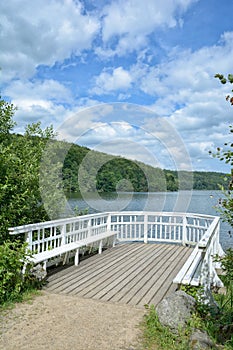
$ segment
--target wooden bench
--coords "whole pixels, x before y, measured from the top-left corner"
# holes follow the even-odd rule
[[[188,259],[185,263],[182,268],[176,276],[173,281],[173,283],[180,285],[185,285],[198,286],[200,283],[200,265],[202,261],[202,255],[200,250],[198,250],[198,246],[196,246]]]
[[[34,255],[28,259],[35,264],[37,264],[43,262],[43,269],[46,270],[47,266],[47,262],[48,260],[57,256],[65,254],[65,256],[63,260],[63,264],[65,264],[67,260],[68,256],[71,251],[75,251],[75,259],[74,261],[75,265],[79,265],[79,249],[82,247],[87,246],[96,242],[99,242],[98,252],[101,254],[103,245],[103,240],[107,238],[114,237],[113,242],[113,246],[115,246],[117,232],[113,231],[107,231],[100,234],[94,235],[76,242],[72,242],[67,244],[61,245],[60,247],[52,248],[54,249],[44,251],[39,253],[33,254]]]

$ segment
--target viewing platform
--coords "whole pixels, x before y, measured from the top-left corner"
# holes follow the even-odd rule
[[[72,264],[56,273],[48,275],[46,290],[56,293],[71,294],[100,300],[134,305],[141,307],[147,304],[157,304],[162,298],[181,285],[202,285],[206,293],[212,286],[221,287],[222,283],[217,274],[216,270],[220,266],[213,260],[216,255],[222,256],[224,253],[219,242],[220,218],[208,215],[185,213],[129,212],[125,211],[93,214],[21,226],[9,229],[11,234],[24,234],[30,250],[33,255],[31,259],[35,264],[42,263],[44,268],[74,260]],[[80,261],[80,256],[90,249],[97,249],[99,253]]]

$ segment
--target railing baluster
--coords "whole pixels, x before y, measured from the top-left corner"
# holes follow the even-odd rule
[[[39,253],[44,250],[46,251],[62,245],[80,240],[92,235],[97,235],[105,231],[114,230],[118,232],[118,240],[122,242],[136,240],[148,243],[148,241],[159,242],[171,242],[181,243],[184,245],[199,242],[206,234],[216,217],[199,214],[178,213],[134,212],[116,212],[112,213],[100,213],[70,218],[51,221],[47,222],[21,226],[10,229],[10,234],[15,234],[24,233],[30,249]],[[219,240],[219,227],[217,227],[210,239],[212,246],[211,254],[222,253],[222,249]]]
[[[187,242],[187,220],[186,216],[183,216],[183,220],[182,231],[182,245],[184,245],[185,246]]]
[[[144,243],[148,243],[148,214],[144,214]]]

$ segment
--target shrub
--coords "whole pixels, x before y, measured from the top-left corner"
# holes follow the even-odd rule
[[[0,247],[0,305],[8,301],[20,301],[22,298],[23,292],[34,287],[36,282],[34,278],[31,276],[30,271],[31,265],[28,260],[29,255],[26,244],[22,244],[18,241],[13,242],[9,241],[5,241]],[[26,270],[24,274],[22,274],[22,270],[26,263],[27,265]]]

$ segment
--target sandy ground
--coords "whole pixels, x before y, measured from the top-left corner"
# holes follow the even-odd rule
[[[102,302],[88,299],[83,299],[79,297],[54,294],[48,293],[43,291],[41,295],[34,297],[32,301],[24,303],[17,304],[15,308],[5,311],[0,314],[0,350],[7,350],[101,350],[136,350],[141,349],[139,342],[140,334],[140,330],[138,326],[142,320],[145,310],[129,306]]]

